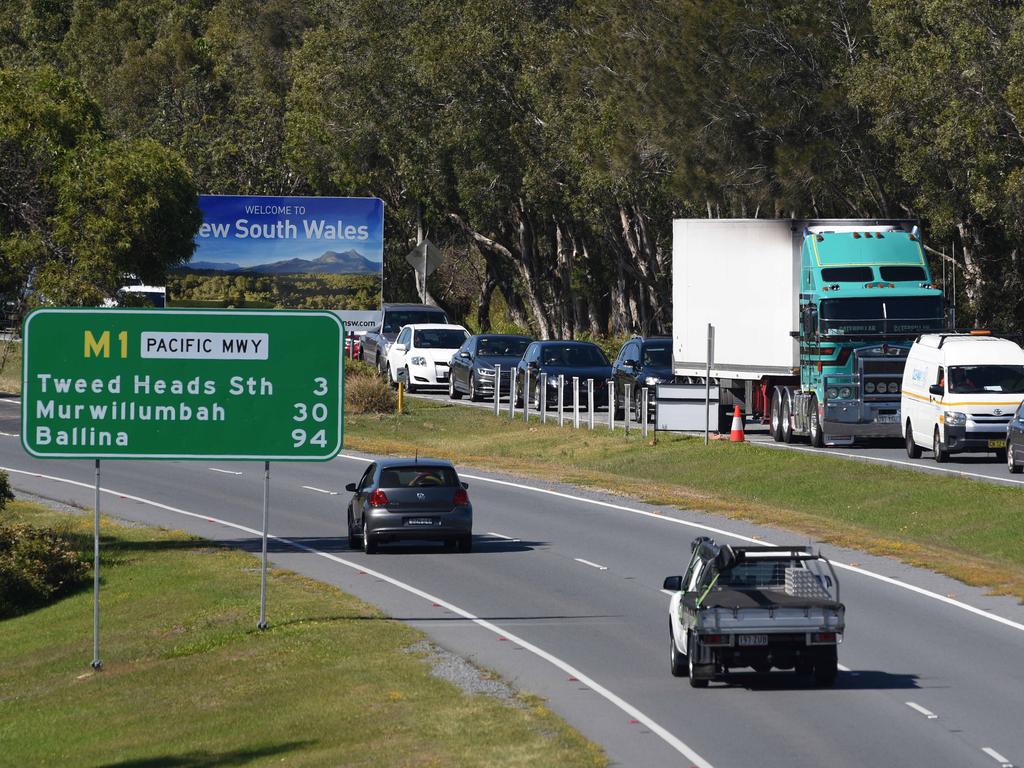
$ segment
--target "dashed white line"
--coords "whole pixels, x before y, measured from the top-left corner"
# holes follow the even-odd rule
[[[9,433],[1,431],[0,432],[0,436],[16,437],[20,437],[20,433]]]
[[[557,491],[481,476],[459,473],[465,478],[557,497],[647,517],[699,530],[715,533],[737,540],[757,545],[773,545],[770,541],[760,538],[747,537],[727,530],[666,515],[633,508],[618,504],[578,496]],[[832,564],[837,568],[862,575],[915,593],[960,609],[986,619],[1020,631],[1024,631],[1024,624],[914,585],[855,566],[831,559]],[[339,454],[340,458],[369,463],[374,460],[348,454]]]
[[[220,473],[224,474],[235,475],[242,475],[243,473],[239,471],[232,471],[220,469],[219,468],[209,467],[208,469],[211,471]]]
[[[338,495],[338,492],[323,489],[311,486],[303,485],[302,488],[317,492],[322,494],[336,496],[334,495]]]
[[[939,716],[915,702],[905,702],[907,706],[913,709],[924,716],[928,719],[937,719]]]
[[[489,536],[512,542],[519,542],[520,539],[508,536],[494,532],[487,532],[486,535]]]
[[[371,576],[455,613],[488,631],[513,643],[550,663],[592,690],[614,706],[644,726],[691,762],[694,768],[714,768],[711,764],[680,739],[647,715],[567,662],[514,634],[453,604],[409,584],[360,564],[288,539],[270,534],[269,538],[297,549],[326,559]],[[216,523],[257,536],[263,535],[261,531],[228,521],[180,509],[151,500],[102,487],[104,493],[117,496],[195,519]],[[95,485],[64,478],[0,466],[0,470],[68,484],[92,490]]]
[[[608,570],[608,567],[580,558],[573,558],[575,561],[593,568],[604,571]]]
[[[981,750],[994,760],[1000,763],[1002,768],[1013,768],[1013,765],[1004,757],[1001,754],[990,747],[986,747]]]

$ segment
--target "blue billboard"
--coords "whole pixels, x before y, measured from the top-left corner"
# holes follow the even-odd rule
[[[379,308],[383,260],[383,201],[377,198],[201,195],[199,201],[204,220],[195,239],[196,248],[191,260],[177,269],[170,287],[175,304],[227,302],[232,306],[266,306],[344,310],[370,310]]]

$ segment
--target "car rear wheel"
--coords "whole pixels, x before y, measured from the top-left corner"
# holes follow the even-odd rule
[[[699,679],[695,678],[695,667],[694,660],[698,655],[697,639],[695,635],[691,633],[687,656],[689,683],[691,687],[698,688],[704,688],[708,687],[709,681],[706,679]]]
[[[348,544],[351,549],[358,549],[361,545],[361,537],[356,531],[351,512],[349,512],[348,519]]]
[[[463,553],[469,553],[472,551],[473,541],[471,535],[464,535],[458,539],[458,550]]]
[[[933,448],[934,460],[938,463],[943,463],[947,462],[949,454],[947,449],[942,444],[938,427],[936,427],[933,434]]]
[[[912,459],[917,459],[921,457],[922,450],[916,443],[913,436],[912,424],[909,418],[906,423],[905,446],[908,457]]]
[[[363,550],[365,554],[370,555],[375,554],[377,550],[377,545],[371,538],[368,531],[367,523],[364,521],[362,528],[362,540]]]
[[[1013,474],[1017,474],[1021,473],[1024,467],[1016,462],[1014,456],[1012,443],[1008,441],[1006,451],[1006,459],[1008,471]]]

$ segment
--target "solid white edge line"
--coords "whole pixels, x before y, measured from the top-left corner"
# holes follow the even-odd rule
[[[917,703],[907,701],[906,705],[929,719],[937,719],[938,715],[930,711]]]
[[[462,477],[549,495],[648,517],[718,534],[757,545],[772,546],[771,542],[764,539],[749,537],[711,526],[608,502],[573,495],[551,490],[486,477],[459,473]],[[1024,623],[1020,623],[920,587],[855,566],[846,564],[836,560],[829,560],[835,567],[889,584],[915,593],[960,609],[1019,631],[1024,631]],[[369,463],[374,460],[347,454],[338,454],[343,458]]]
[[[0,432],[0,435],[4,436],[13,437],[20,437],[20,433],[14,433]]]
[[[604,571],[608,570],[607,566],[603,566],[593,562],[580,558],[573,558],[575,561],[593,568]]]
[[[242,475],[243,473],[239,471],[230,471],[212,467],[208,467],[209,471],[213,471],[219,473],[233,475]]]
[[[337,495],[337,492],[327,490],[311,486],[304,485],[300,488],[306,489],[327,495]]]
[[[996,761],[1001,763],[1001,768],[1013,768],[1013,767],[1009,760],[990,747],[986,747],[981,750]]]
[[[849,453],[830,449],[826,451],[802,446],[778,444],[768,440],[750,440],[751,444],[779,449],[803,452],[823,456],[835,456],[848,458],[856,460],[880,463],[912,468],[919,472],[947,474],[962,477],[1015,485],[1024,485],[1024,480],[992,476],[944,467],[913,463],[909,461]]]
[[[592,690],[613,705],[657,735],[670,746],[689,760],[695,768],[713,768],[712,764],[707,761],[680,739],[638,709],[568,663],[520,637],[449,602],[392,577],[359,564],[282,537],[268,534],[268,538],[367,574],[409,593],[436,604],[509,641],[547,661]],[[105,493],[199,520],[216,523],[257,536],[262,536],[262,531],[228,521],[180,509],[151,500],[106,488],[100,488]],[[4,471],[68,484],[92,490],[95,485],[59,477],[5,467],[0,467]]]

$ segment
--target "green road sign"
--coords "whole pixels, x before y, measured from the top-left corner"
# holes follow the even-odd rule
[[[327,460],[338,454],[342,444],[343,410],[343,325],[330,312],[221,310],[39,309],[25,319],[23,334],[22,442],[27,452],[38,457],[87,458],[290,460]]]

